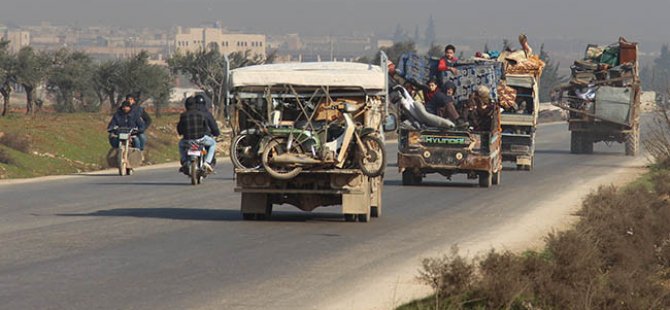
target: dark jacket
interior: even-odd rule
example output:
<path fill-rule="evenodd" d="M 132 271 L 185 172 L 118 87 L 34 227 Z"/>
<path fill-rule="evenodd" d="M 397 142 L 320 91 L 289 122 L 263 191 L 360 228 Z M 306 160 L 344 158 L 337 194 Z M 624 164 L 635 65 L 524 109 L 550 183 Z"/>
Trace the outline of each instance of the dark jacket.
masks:
<path fill-rule="evenodd" d="M 469 98 L 468 107 L 465 113 L 467 113 L 467 119 L 469 123 L 474 129 L 476 131 L 491 131 L 494 114 L 497 108 L 494 104 L 490 103 L 485 104 L 476 94 L 472 94 Z"/>
<path fill-rule="evenodd" d="M 455 108 L 454 103 L 453 97 L 445 95 L 445 94 L 438 90 L 434 92 L 426 94 L 426 110 L 430 113 L 437 115 L 444 118 L 448 118 L 453 121 L 456 121 L 460 117 L 458 113 Z"/>
<path fill-rule="evenodd" d="M 199 139 L 210 133 L 214 136 L 221 135 L 217 123 L 205 113 L 195 107 L 188 110 L 180 115 L 180 120 L 177 126 L 178 133 L 183 136 L 184 139 L 191 140 Z"/>
<path fill-rule="evenodd" d="M 132 107 L 131 113 L 135 113 L 144 121 L 145 125 L 145 129 L 148 129 L 152 122 L 152 120 L 150 116 L 143 107 L 138 104 L 133 104 Z"/>
<path fill-rule="evenodd" d="M 214 136 L 218 136 L 220 134 L 218 128 L 218 124 L 217 124 L 215 119 L 209 109 L 207 105 L 205 105 L 199 104 L 198 106 L 197 104 L 197 109 L 205 114 L 208 119 L 207 120 L 208 123 L 212 123 L 216 125 L 216 134 L 213 132 L 208 128 L 206 135 Z"/>
<path fill-rule="evenodd" d="M 123 110 L 119 109 L 113 116 L 109 123 L 107 128 L 108 132 L 114 131 L 114 127 L 118 127 L 137 128 L 139 133 L 143 133 L 146 128 L 144 121 L 140 118 L 138 113 L 133 113 L 132 109 L 127 115 Z"/>

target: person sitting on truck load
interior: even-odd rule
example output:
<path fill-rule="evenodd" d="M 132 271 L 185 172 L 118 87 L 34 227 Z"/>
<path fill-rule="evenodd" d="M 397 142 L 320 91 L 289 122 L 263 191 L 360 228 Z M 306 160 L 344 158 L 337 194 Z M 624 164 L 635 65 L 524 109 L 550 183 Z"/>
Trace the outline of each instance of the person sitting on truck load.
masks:
<path fill-rule="evenodd" d="M 426 104 L 426 110 L 431 113 L 450 120 L 453 122 L 457 122 L 460 118 L 460 117 L 455 107 L 453 97 L 449 100 L 447 96 L 439 90 L 437 82 L 435 79 L 431 79 L 427 84 L 428 88 L 425 94 Z M 444 114 L 439 113 L 442 111 Z"/>
<path fill-rule="evenodd" d="M 411 96 L 414 101 L 418 103 L 425 104 L 425 100 L 424 93 L 421 89 L 417 89 L 414 85 L 409 82 L 405 82 L 404 86 L 407 91 Z"/>
<path fill-rule="evenodd" d="M 466 111 L 468 120 L 474 131 L 489 131 L 491 130 L 493 115 L 497 106 L 491 103 L 490 94 L 490 90 L 487 86 L 480 85 L 476 90 L 476 92 L 470 95 Z"/>
<path fill-rule="evenodd" d="M 441 72 L 449 71 L 454 75 L 458 74 L 458 70 L 453 66 L 458 62 L 458 58 L 455 56 L 456 50 L 453 45 L 450 44 L 445 47 L 445 52 L 444 56 L 440 58 L 438 65 L 438 71 Z"/>
<path fill-rule="evenodd" d="M 395 85 L 390 95 L 391 103 L 396 104 L 403 110 L 402 114 L 412 127 L 419 129 L 423 126 L 442 128 L 451 128 L 455 126 L 453 122 L 449 120 L 430 113 L 425 108 L 424 104 L 415 101 L 407 90 L 403 87 L 399 85 Z"/>

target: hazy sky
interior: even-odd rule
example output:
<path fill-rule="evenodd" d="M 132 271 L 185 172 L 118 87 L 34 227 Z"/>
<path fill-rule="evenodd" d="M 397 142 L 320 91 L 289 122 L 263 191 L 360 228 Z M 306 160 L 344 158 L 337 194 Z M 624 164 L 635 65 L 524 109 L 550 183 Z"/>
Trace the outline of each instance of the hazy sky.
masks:
<path fill-rule="evenodd" d="M 419 26 L 422 34 L 429 15 L 433 15 L 437 28 L 438 37 L 463 36 L 486 37 L 515 37 L 520 32 L 525 32 L 533 37 L 550 38 L 572 38 L 614 41 L 620 34 L 639 41 L 646 40 L 664 42 L 670 42 L 670 0 L 569 0 L 555 1 L 533 0 L 482 1 L 462 0 L 387 0 L 341 0 L 337 1 L 315 0 L 88 0 L 0 0 L 0 23 L 35 24 L 44 21 L 60 24 L 90 25 L 94 24 L 161 27 L 180 25 L 187 26 L 218 20 L 229 28 L 275 34 L 295 32 L 307 35 L 347 34 L 353 31 L 365 32 L 392 33 L 398 23 L 410 33 L 414 33 L 415 24 Z"/>

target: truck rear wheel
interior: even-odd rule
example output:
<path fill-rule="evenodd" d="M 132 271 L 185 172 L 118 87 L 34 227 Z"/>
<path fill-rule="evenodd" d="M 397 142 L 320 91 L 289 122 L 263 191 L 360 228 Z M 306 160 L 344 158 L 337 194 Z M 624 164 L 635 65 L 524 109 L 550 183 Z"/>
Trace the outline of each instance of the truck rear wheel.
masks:
<path fill-rule="evenodd" d="M 575 131 L 571 132 L 571 137 L 570 152 L 573 154 L 582 154 L 583 138 L 582 134 L 579 132 L 573 132 Z"/>
<path fill-rule="evenodd" d="M 404 170 L 402 174 L 402 184 L 405 185 L 420 185 L 422 182 L 422 176 L 421 174 L 417 174 L 410 170 Z"/>
<path fill-rule="evenodd" d="M 632 132 L 627 134 L 626 133 L 625 142 L 625 152 L 626 156 L 637 156 L 637 155 L 639 151 L 639 132 L 640 131 L 636 130 Z"/>
<path fill-rule="evenodd" d="M 346 222 L 355 222 L 357 218 L 357 214 L 344 214 L 344 218 Z"/>
<path fill-rule="evenodd" d="M 493 185 L 500 185 L 501 179 L 501 175 L 502 171 L 497 171 L 499 172 L 493 173 L 492 182 Z"/>
<path fill-rule="evenodd" d="M 585 154 L 593 154 L 594 147 L 594 143 L 592 137 L 587 133 L 582 133 L 582 153 Z"/>
<path fill-rule="evenodd" d="M 370 221 L 371 215 L 369 211 L 368 213 L 362 214 L 358 214 L 358 221 L 360 222 L 364 222 L 366 223 Z"/>
<path fill-rule="evenodd" d="M 493 180 L 493 174 L 489 172 L 480 172 L 479 177 L 479 186 L 481 187 L 488 188 L 492 186 Z"/>

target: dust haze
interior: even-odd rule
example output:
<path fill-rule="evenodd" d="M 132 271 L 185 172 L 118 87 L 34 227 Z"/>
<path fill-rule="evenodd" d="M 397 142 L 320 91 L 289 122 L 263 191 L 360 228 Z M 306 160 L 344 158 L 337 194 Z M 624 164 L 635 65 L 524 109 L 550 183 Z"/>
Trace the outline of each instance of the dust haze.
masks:
<path fill-rule="evenodd" d="M 43 21 L 59 24 L 71 24 L 84 26 L 103 25 L 134 27 L 169 27 L 179 25 L 195 25 L 220 20 L 225 27 L 246 31 L 255 31 L 269 34 L 298 33 L 305 35 L 341 35 L 355 33 L 374 33 L 381 36 L 392 34 L 398 24 L 411 34 L 417 26 L 423 31 L 430 15 L 434 17 L 438 39 L 466 37 L 513 37 L 520 32 L 526 32 L 532 37 L 547 39 L 592 39 L 613 40 L 621 34 L 642 41 L 669 42 L 670 36 L 666 30 L 670 2 L 666 0 L 630 1 L 617 0 L 603 1 L 590 1 L 570 0 L 556 1 L 518 0 L 477 2 L 464 0 L 441 1 L 425 0 L 402 1 L 362 0 L 327 1 L 323 0 L 235 0 L 229 1 L 188 0 L 1 0 L 0 23 L 22 25 L 39 23 Z"/>

